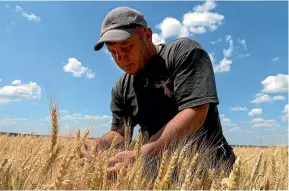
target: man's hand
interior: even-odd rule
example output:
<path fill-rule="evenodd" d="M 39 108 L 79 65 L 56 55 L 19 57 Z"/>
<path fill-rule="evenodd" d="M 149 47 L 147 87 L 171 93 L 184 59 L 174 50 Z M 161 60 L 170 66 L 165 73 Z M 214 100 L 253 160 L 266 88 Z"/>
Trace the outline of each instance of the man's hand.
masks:
<path fill-rule="evenodd" d="M 87 140 L 85 141 L 80 149 L 80 157 L 82 157 L 80 158 L 87 157 L 94 154 L 98 151 L 98 147 L 100 146 L 100 140 L 98 139 L 94 139 L 90 140 Z"/>
<path fill-rule="evenodd" d="M 109 157 L 108 164 L 107 172 L 115 172 L 119 171 L 122 167 L 126 165 L 130 162 L 131 162 L 135 159 L 136 153 L 135 151 L 123 151 L 110 158 Z"/>

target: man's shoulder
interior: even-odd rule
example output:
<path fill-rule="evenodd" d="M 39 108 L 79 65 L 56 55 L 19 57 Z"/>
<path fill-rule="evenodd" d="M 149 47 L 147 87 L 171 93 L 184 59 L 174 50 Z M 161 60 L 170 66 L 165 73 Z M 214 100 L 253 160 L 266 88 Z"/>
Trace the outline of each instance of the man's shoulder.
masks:
<path fill-rule="evenodd" d="M 168 42 L 166 44 L 166 49 L 164 50 L 171 51 L 173 49 L 175 51 L 188 51 L 192 49 L 197 48 L 202 49 L 202 47 L 200 43 L 196 40 L 191 39 L 186 37 L 182 37 Z"/>
<path fill-rule="evenodd" d="M 176 69 L 183 63 L 185 63 L 185 61 L 187 57 L 190 53 L 195 54 L 196 52 L 200 53 L 201 52 L 202 54 L 206 52 L 198 41 L 188 38 L 184 37 L 173 40 L 166 43 L 163 49 L 163 53 L 162 54 L 163 58 L 165 58 L 167 67 L 170 73 L 173 74 Z"/>
<path fill-rule="evenodd" d="M 112 88 L 113 93 L 117 93 L 116 94 L 122 95 L 123 91 L 123 90 L 127 85 L 127 84 L 129 81 L 130 75 L 126 73 L 124 73 L 115 83 Z"/>

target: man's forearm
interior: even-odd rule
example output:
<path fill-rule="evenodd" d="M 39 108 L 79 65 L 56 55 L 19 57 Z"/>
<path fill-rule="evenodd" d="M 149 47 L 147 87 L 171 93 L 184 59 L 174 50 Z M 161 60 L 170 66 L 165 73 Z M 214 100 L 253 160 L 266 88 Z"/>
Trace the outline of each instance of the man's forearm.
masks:
<path fill-rule="evenodd" d="M 104 135 L 98 138 L 103 144 L 109 144 L 113 141 L 114 137 L 116 137 L 117 145 L 121 144 L 124 140 L 124 137 L 119 133 L 115 131 L 110 131 L 108 132 Z"/>
<path fill-rule="evenodd" d="M 148 143 L 142 146 L 141 150 L 142 154 L 147 155 L 154 155 L 167 148 L 168 144 L 172 141 L 177 140 L 190 133 L 196 132 L 203 124 L 206 116 L 207 115 L 208 105 L 204 105 L 199 107 L 190 109 L 186 109 L 177 114 L 172 120 L 168 123 L 158 132 L 153 136 L 151 138 Z"/>

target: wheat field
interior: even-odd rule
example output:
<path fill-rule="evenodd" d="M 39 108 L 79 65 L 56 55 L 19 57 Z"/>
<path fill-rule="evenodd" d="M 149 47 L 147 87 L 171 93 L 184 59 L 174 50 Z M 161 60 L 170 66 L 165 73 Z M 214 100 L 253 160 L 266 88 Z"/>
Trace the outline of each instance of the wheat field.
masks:
<path fill-rule="evenodd" d="M 85 140 L 89 137 L 89 131 L 82 132 L 78 131 L 74 137 L 62 137 L 58 135 L 59 127 L 59 118 L 57 109 L 54 105 L 51 109 L 51 136 L 26 136 L 22 135 L 16 136 L 0 135 L 0 154 L 1 158 L 0 165 L 0 190 L 7 190 L 55 189 L 76 190 L 105 190 L 110 189 L 119 190 L 192 190 L 288 190 L 288 148 L 283 146 L 271 147 L 234 147 L 237 158 L 232 170 L 228 175 L 223 171 L 216 171 L 215 169 L 203 168 L 202 157 L 200 153 L 192 152 L 188 153 L 188 146 L 180 144 L 174 145 L 172 150 L 167 150 L 160 154 L 156 161 L 156 167 L 150 166 L 146 159 L 139 154 L 142 136 L 140 132 L 137 139 L 124 147 L 125 150 L 135 149 L 138 154 L 136 160 L 123 168 L 116 174 L 108 174 L 106 170 L 108 158 L 116 154 L 119 150 L 114 143 L 90 157 L 84 158 L 80 158 L 79 153 L 80 148 Z"/>

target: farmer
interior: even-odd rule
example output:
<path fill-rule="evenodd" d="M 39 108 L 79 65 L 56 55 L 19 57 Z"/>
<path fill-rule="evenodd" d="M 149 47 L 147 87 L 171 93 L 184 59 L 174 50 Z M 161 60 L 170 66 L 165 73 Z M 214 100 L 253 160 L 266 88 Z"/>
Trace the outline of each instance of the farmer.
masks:
<path fill-rule="evenodd" d="M 112 89 L 111 96 L 111 103 L 112 119 L 111 130 L 101 137 L 87 141 L 83 146 L 81 151 L 83 155 L 95 152 L 104 143 L 111 143 L 114 137 L 117 137 L 118 143 L 122 143 L 124 139 L 124 124 L 128 120 L 132 128 L 138 124 L 142 133 L 147 136 L 148 140 L 141 148 L 141 152 L 143 156 L 155 156 L 166 148 L 170 142 L 182 140 L 185 136 L 198 135 L 198 140 L 194 143 L 199 149 L 201 141 L 208 148 L 216 148 L 215 156 L 208 156 L 228 163 L 231 168 L 235 160 L 235 156 L 231 146 L 230 147 L 223 134 L 217 106 L 219 103 L 214 74 L 210 57 L 200 44 L 193 40 L 186 38 L 182 38 L 166 43 L 155 45 L 152 40 L 152 30 L 148 25 L 143 15 L 138 11 L 128 7 L 118 7 L 109 12 L 103 21 L 101 28 L 101 37 L 94 47 L 95 52 L 99 50 L 105 45 L 111 54 L 115 62 L 125 73 L 116 83 Z M 116 172 L 136 156 L 136 151 L 123 151 L 108 159 L 112 165 L 106 170 L 109 172 Z"/>

